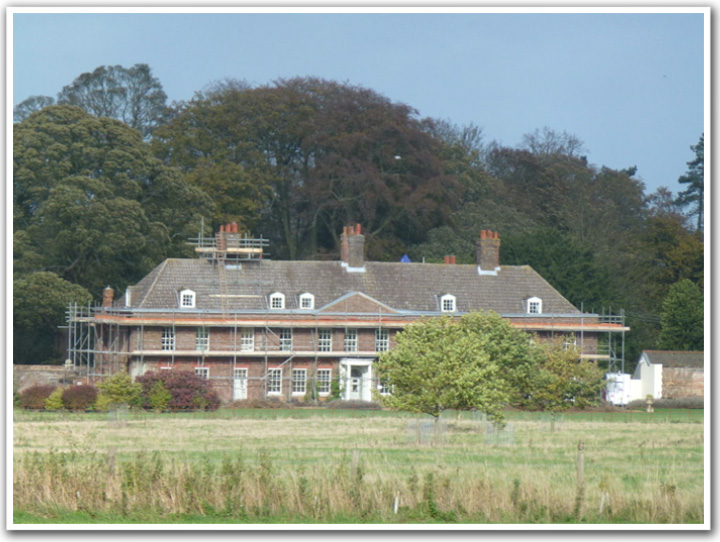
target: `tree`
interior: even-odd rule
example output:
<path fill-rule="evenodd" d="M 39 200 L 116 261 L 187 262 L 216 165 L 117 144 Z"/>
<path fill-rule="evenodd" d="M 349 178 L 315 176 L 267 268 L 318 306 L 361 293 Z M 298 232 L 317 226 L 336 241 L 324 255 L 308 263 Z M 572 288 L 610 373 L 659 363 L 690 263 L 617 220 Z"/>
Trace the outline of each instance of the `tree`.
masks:
<path fill-rule="evenodd" d="M 65 316 L 68 305 L 73 301 L 81 305 L 90 302 L 92 297 L 85 288 L 69 282 L 50 272 L 39 272 L 28 274 L 16 274 L 13 278 L 13 364 L 37 364 L 51 362 L 59 363 L 64 360 L 64 353 L 59 347 L 61 343 L 57 340 L 59 335 L 59 327 L 65 323 Z"/>
<path fill-rule="evenodd" d="M 690 147 L 695 154 L 695 158 L 687 163 L 688 167 L 688 171 L 678 179 L 678 183 L 688 185 L 687 189 L 679 193 L 677 201 L 681 206 L 691 206 L 689 216 L 697 216 L 697 223 L 696 230 L 699 232 L 703 231 L 704 225 L 704 134 L 702 134 L 697 144 Z"/>
<path fill-rule="evenodd" d="M 392 387 L 392 395 L 382 397 L 383 403 L 392 408 L 431 415 L 437 420 L 445 409 L 466 410 L 476 408 L 498 423 L 502 422 L 502 407 L 521 394 L 531 378 L 536 361 L 527 334 L 513 328 L 498 315 L 491 313 L 468 314 L 457 321 L 449 317 L 429 319 L 412 325 L 397 335 L 397 348 L 381 356 L 377 366 L 380 377 Z"/>
<path fill-rule="evenodd" d="M 13 118 L 15 123 L 21 122 L 31 114 L 55 103 L 54 98 L 47 96 L 31 96 L 19 103 L 13 110 Z"/>
<path fill-rule="evenodd" d="M 95 406 L 95 409 L 101 411 L 107 411 L 111 405 L 127 404 L 130 407 L 141 406 L 142 398 L 142 386 L 138 383 L 133 383 L 131 378 L 126 372 L 119 372 L 96 385 L 99 392 Z"/>
<path fill-rule="evenodd" d="M 184 254 L 186 239 L 197 233 L 201 216 L 211 210 L 209 199 L 197 189 L 187 185 L 178 172 L 154 159 L 139 133 L 116 120 L 95 117 L 78 108 L 70 106 L 51 106 L 31 115 L 14 129 L 13 176 L 13 201 L 15 236 L 19 243 L 16 260 L 24 271 L 51 271 L 71 282 L 83 285 L 98 297 L 105 286 L 110 284 L 119 289 L 143 276 L 166 256 Z"/>
<path fill-rule="evenodd" d="M 523 404 L 527 406 L 552 413 L 552 423 L 553 429 L 555 417 L 559 412 L 572 408 L 584 408 L 600 403 L 600 393 L 604 385 L 603 372 L 595 363 L 580 359 L 580 354 L 575 347 L 567 348 L 561 340 L 557 339 L 537 346 L 541 353 L 539 370 L 532 382 L 531 390 Z"/>
<path fill-rule="evenodd" d="M 440 150 L 443 144 L 429 134 L 410 106 L 394 103 L 369 89 L 313 78 L 294 78 L 255 88 L 227 85 L 197 96 L 178 110 L 171 123 L 155 133 L 154 149 L 163 161 L 180 167 L 189 179 L 211 195 L 216 204 L 215 223 L 221 222 L 228 213 L 237 213 L 244 226 L 258 229 L 271 240 L 274 257 L 296 259 L 338 250 L 341 227 L 353 221 L 362 224 L 367 235 L 367 249 L 369 258 L 383 258 L 390 247 L 422 241 L 428 229 L 441 224 L 445 212 L 458 202 L 459 188 L 453 177 L 444 173 Z"/>
<path fill-rule="evenodd" d="M 527 233 L 512 235 L 503 238 L 503 263 L 510 265 L 529 265 L 574 305 L 579 308 L 583 306 L 586 310 L 611 305 L 613 295 L 612 286 L 607 268 L 598 261 L 591 247 L 570 235 L 551 228 L 540 228 Z"/>
<path fill-rule="evenodd" d="M 152 132 L 165 118 L 167 97 L 159 80 L 152 75 L 150 67 L 146 64 L 136 64 L 128 69 L 121 66 L 100 66 L 93 71 L 81 74 L 71 84 L 64 87 L 58 95 L 57 103 L 78 106 L 94 116 L 116 119 L 139 131 L 144 137 L 148 137 Z"/>
<path fill-rule="evenodd" d="M 698 286 L 688 279 L 683 279 L 670 287 L 668 294 L 663 303 L 659 347 L 666 350 L 695 351 L 704 350 L 704 307 L 703 292 Z"/>

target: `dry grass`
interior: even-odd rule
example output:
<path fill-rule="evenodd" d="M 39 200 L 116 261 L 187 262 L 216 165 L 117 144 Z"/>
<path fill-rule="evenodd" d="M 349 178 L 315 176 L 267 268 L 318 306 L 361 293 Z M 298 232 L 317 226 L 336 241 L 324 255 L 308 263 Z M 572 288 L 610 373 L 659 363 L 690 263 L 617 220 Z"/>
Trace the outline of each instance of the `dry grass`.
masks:
<path fill-rule="evenodd" d="M 678 523 L 703 521 L 703 425 L 696 423 L 626 423 L 564 422 L 558 432 L 550 433 L 546 424 L 531 420 L 513 423 L 513 445 L 487 445 L 482 426 L 469 420 L 449 420 L 442 443 L 419 445 L 408 427 L 409 419 L 397 416 L 357 417 L 340 414 L 302 419 L 202 419 L 161 415 L 116 424 L 101 416 L 80 416 L 50 421 L 16 421 L 14 425 L 14 507 L 42 514 L 60 510 L 82 510 L 130 515 L 137 510 L 155 510 L 159 517 L 174 514 L 226 515 L 240 521 L 281 515 L 327 522 L 341 514 L 359 521 L 390 522 L 442 521 L 518 523 L 531 522 L 601 522 Z M 580 509 L 576 514 L 576 462 L 578 441 L 584 441 L 585 483 Z M 599 513 L 604 493 L 610 503 Z"/>

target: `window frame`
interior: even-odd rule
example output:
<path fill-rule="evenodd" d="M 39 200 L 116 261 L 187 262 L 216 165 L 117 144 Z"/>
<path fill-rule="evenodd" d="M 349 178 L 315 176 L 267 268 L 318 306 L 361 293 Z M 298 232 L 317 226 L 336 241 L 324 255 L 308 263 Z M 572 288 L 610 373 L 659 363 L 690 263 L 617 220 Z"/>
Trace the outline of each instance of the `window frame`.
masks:
<path fill-rule="evenodd" d="M 269 295 L 269 308 L 272 310 L 281 310 L 285 309 L 285 295 L 279 292 L 276 292 Z M 276 307 L 276 301 L 278 302 Z"/>
<path fill-rule="evenodd" d="M 375 331 L 375 352 L 385 352 L 389 351 L 389 330 L 385 328 L 376 328 Z"/>
<path fill-rule="evenodd" d="M 196 328 L 195 345 L 195 349 L 198 351 L 208 351 L 210 348 L 210 328 L 203 326 Z"/>
<path fill-rule="evenodd" d="M 318 329 L 318 336 L 317 347 L 319 352 L 332 352 L 333 334 L 332 329 L 328 328 Z"/>
<path fill-rule="evenodd" d="M 255 350 L 255 328 L 247 328 L 243 327 L 245 328 L 241 328 L 240 345 L 240 352 L 251 352 Z"/>
<path fill-rule="evenodd" d="M 161 338 L 161 351 L 175 351 L 176 347 L 176 330 L 172 327 L 166 327 L 162 329 Z"/>
<path fill-rule="evenodd" d="M 185 309 L 196 308 L 196 293 L 192 290 L 188 289 L 180 290 L 180 296 L 179 300 L 181 309 Z M 186 303 L 186 299 L 188 299 L 190 303 Z"/>
<path fill-rule="evenodd" d="M 542 314 L 542 299 L 538 297 L 531 297 L 527 299 L 527 306 L 526 308 L 527 314 Z M 532 309 L 536 308 L 536 310 Z"/>
<path fill-rule="evenodd" d="M 293 332 L 292 328 L 281 328 L 278 335 L 279 343 L 278 347 L 280 351 L 293 351 Z"/>
<path fill-rule="evenodd" d="M 345 335 L 343 343 L 344 348 L 344 352 L 358 352 L 358 328 L 350 328 L 345 330 Z"/>
<path fill-rule="evenodd" d="M 332 388 L 332 368 L 321 368 L 317 370 L 316 381 L 316 385 L 317 391 L 319 396 L 325 397 L 330 395 Z"/>
<path fill-rule="evenodd" d="M 308 293 L 302 293 L 299 298 L 299 308 L 302 310 L 314 310 L 314 301 L 315 295 Z M 304 306 L 304 302 L 309 301 L 308 306 Z"/>
<path fill-rule="evenodd" d="M 307 368 L 293 368 L 291 375 L 291 394 L 294 396 L 304 396 L 307 392 Z M 301 375 L 303 376 L 297 379 Z"/>
<path fill-rule="evenodd" d="M 457 312 L 457 306 L 456 297 L 451 294 L 444 294 L 440 299 L 440 306 L 441 312 L 446 313 L 452 313 Z M 449 302 L 451 307 L 446 308 L 446 303 Z"/>
<path fill-rule="evenodd" d="M 270 396 L 270 395 L 277 396 L 282 395 L 282 370 L 281 366 L 276 368 L 268 368 L 267 372 L 266 383 L 266 387 L 267 395 Z"/>
<path fill-rule="evenodd" d="M 193 369 L 195 369 L 195 374 L 206 380 L 209 379 L 210 371 L 209 367 L 201 366 L 197 366 Z"/>

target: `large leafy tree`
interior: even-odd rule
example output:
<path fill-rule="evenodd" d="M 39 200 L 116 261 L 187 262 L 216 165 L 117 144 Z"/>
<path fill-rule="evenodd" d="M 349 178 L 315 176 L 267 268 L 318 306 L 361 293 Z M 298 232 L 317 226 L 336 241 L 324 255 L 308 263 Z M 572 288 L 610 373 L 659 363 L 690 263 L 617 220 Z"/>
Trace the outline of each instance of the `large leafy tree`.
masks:
<path fill-rule="evenodd" d="M 537 363 L 536 354 L 525 333 L 512 327 L 498 315 L 491 313 L 477 313 L 464 316 L 458 322 L 448 317 L 426 320 L 412 325 L 397 335 L 397 347 L 380 358 L 377 367 L 380 377 L 392 386 L 393 394 L 382 398 L 383 402 L 392 408 L 431 415 L 437 420 L 445 409 L 466 410 L 476 408 L 498 422 L 502 422 L 502 406 L 517 399 L 529 388 Z"/>
<path fill-rule="evenodd" d="M 702 231 L 704 226 L 704 134 L 702 134 L 697 144 L 690 147 L 695 154 L 694 160 L 687 162 L 688 171 L 678 179 L 678 182 L 688 186 L 685 190 L 679 193 L 677 201 L 681 206 L 690 206 L 690 216 L 696 216 L 697 220 L 696 227 L 697 231 Z"/>
<path fill-rule="evenodd" d="M 121 121 L 142 133 L 145 138 L 163 121 L 166 110 L 167 97 L 159 80 L 153 76 L 150 67 L 146 64 L 136 64 L 128 68 L 119 65 L 113 66 L 100 66 L 91 72 L 81 74 L 71 83 L 63 88 L 58 95 L 57 103 L 77 106 L 96 116 L 112 118 Z"/>
<path fill-rule="evenodd" d="M 21 364 L 38 364 L 50 361 L 59 362 L 64 359 L 64 354 L 60 347 L 58 326 L 64 322 L 66 309 L 70 303 L 75 302 L 81 305 L 91 301 L 92 297 L 86 289 L 63 279 L 53 272 L 38 272 L 27 274 L 18 274 L 13 277 L 13 362 Z"/>
<path fill-rule="evenodd" d="M 54 105 L 55 101 L 53 97 L 38 95 L 31 96 L 19 103 L 13 110 L 13 116 L 14 122 L 21 122 L 33 112 L 39 111 L 48 106 Z"/>
<path fill-rule="evenodd" d="M 181 167 L 188 177 L 211 196 L 217 205 L 216 223 L 233 213 L 250 228 L 257 228 L 273 241 L 273 256 L 296 259 L 338 249 L 341 227 L 348 222 L 362 223 L 368 236 L 368 257 L 383 258 L 389 247 L 422 239 L 428 229 L 443 221 L 443 213 L 458 200 L 454 177 L 445 174 L 440 153 L 441 143 L 429 134 L 410 107 L 395 103 L 369 89 L 312 78 L 295 78 L 256 88 L 228 85 L 200 95 L 185 105 L 167 126 L 156 133 L 155 152 L 168 163 Z"/>
<path fill-rule="evenodd" d="M 661 349 L 686 351 L 695 350 L 704 350 L 704 307 L 703 292 L 698 286 L 688 279 L 684 279 L 670 287 L 668 294 L 663 303 L 659 346 Z"/>
<path fill-rule="evenodd" d="M 210 209 L 208 200 L 201 192 L 185 184 L 179 174 L 153 158 L 138 132 L 116 120 L 95 117 L 78 108 L 70 106 L 51 106 L 31 115 L 14 129 L 13 176 L 14 223 L 18 272 L 51 271 L 68 281 L 82 285 L 98 297 L 107 283 L 119 288 L 138 279 L 167 255 L 183 253 L 186 239 L 196 233 L 201 215 Z"/>

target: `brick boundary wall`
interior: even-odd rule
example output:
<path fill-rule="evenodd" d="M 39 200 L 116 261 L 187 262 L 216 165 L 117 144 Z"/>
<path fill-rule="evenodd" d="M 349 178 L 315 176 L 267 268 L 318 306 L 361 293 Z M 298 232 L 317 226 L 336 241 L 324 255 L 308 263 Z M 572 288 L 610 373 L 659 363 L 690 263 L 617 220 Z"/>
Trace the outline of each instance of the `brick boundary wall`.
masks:
<path fill-rule="evenodd" d="M 82 372 L 74 368 L 67 368 L 63 365 L 13 365 L 13 379 L 14 389 L 19 392 L 34 385 L 43 385 L 64 386 L 82 380 Z"/>

